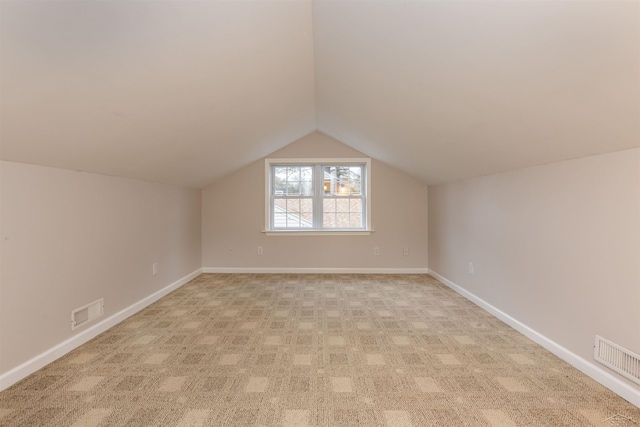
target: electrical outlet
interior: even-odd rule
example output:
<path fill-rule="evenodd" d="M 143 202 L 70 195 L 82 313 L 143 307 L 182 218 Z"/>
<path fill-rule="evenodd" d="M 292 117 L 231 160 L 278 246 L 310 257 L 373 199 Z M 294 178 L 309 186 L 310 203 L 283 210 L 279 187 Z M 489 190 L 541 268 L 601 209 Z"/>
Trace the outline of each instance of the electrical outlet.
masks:
<path fill-rule="evenodd" d="M 474 275 L 475 271 L 474 263 L 470 262 L 469 263 L 469 273 L 470 275 Z"/>
<path fill-rule="evenodd" d="M 374 248 L 373 252 L 374 256 L 378 256 L 380 255 L 380 251 L 379 247 L 374 247 Z"/>
<path fill-rule="evenodd" d="M 403 252 L 403 256 L 409 256 L 409 249 L 408 247 L 404 247 Z"/>
<path fill-rule="evenodd" d="M 233 246 L 229 245 L 231 246 L 228 246 L 228 254 L 232 254 L 234 253 L 234 249 Z"/>
<path fill-rule="evenodd" d="M 257 249 L 257 254 L 259 255 L 263 255 L 263 248 L 262 246 L 258 246 Z"/>
<path fill-rule="evenodd" d="M 156 262 L 152 264 L 152 275 L 157 275 L 158 273 L 158 263 Z"/>

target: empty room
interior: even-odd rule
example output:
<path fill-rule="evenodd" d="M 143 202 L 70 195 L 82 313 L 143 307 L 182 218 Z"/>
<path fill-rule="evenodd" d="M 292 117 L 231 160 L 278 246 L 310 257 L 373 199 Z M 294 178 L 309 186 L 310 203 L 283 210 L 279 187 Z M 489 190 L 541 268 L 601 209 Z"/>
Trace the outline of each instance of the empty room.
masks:
<path fill-rule="evenodd" d="M 174 0 L 34 1 L 0 0 L 0 426 L 316 426 L 411 427 L 434 426 L 640 426 L 640 1 L 634 0 L 588 1 L 564 0 Z"/>

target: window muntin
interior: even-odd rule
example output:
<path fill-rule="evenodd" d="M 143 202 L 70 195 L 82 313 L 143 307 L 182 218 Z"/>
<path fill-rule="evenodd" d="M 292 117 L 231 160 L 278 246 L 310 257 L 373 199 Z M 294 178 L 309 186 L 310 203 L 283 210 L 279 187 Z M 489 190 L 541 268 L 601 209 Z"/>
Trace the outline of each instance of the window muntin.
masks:
<path fill-rule="evenodd" d="M 315 162 L 292 159 L 279 160 L 267 158 L 267 231 L 368 231 L 368 174 L 369 159 L 352 159 L 348 160 L 324 159 L 320 162 Z"/>

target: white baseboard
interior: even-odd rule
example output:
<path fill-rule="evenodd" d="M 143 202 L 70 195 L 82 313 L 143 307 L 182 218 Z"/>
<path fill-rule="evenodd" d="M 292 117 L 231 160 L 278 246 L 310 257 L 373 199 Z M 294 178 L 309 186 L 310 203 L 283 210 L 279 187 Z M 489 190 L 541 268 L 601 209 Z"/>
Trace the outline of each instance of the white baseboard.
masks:
<path fill-rule="evenodd" d="M 428 274 L 428 268 L 245 268 L 223 267 L 203 267 L 202 273 L 233 273 L 256 274 Z"/>
<path fill-rule="evenodd" d="M 633 387 L 623 381 L 613 374 L 607 371 L 595 363 L 587 360 L 579 356 L 512 317 L 456 284 L 430 269 L 429 274 L 436 278 L 448 287 L 482 308 L 516 330 L 596 381 L 609 389 L 634 405 L 640 407 L 640 393 Z"/>
<path fill-rule="evenodd" d="M 0 391 L 7 388 L 78 347 L 119 323 L 178 288 L 196 277 L 202 273 L 202 269 L 198 269 L 160 290 L 148 296 L 115 314 L 79 333 L 48 350 L 7 372 L 0 376 Z"/>

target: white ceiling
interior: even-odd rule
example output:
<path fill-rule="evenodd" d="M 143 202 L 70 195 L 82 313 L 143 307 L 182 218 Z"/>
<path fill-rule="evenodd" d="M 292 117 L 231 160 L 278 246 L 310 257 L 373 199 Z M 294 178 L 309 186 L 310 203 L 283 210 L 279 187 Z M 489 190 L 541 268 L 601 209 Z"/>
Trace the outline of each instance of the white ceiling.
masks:
<path fill-rule="evenodd" d="M 324 0 L 198 1 L 2 1 L 0 8 L 1 159 L 197 187 L 202 186 L 317 129 L 431 184 L 640 146 L 640 1 L 441 0 L 349 1 Z"/>

